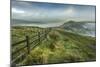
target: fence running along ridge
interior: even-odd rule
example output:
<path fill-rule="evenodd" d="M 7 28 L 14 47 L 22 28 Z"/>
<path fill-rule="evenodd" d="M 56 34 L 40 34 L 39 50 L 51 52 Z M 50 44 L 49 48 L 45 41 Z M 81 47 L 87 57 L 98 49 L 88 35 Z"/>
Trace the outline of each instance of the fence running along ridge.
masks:
<path fill-rule="evenodd" d="M 48 29 L 45 29 L 41 32 L 36 32 L 38 33 L 34 36 L 33 37 L 25 36 L 25 39 L 13 44 L 12 45 L 12 49 L 13 47 L 12 52 L 11 62 L 12 66 L 14 64 L 16 64 L 14 65 L 19 64 L 20 61 L 24 61 L 25 58 L 29 55 L 31 50 L 40 44 L 43 40 L 47 38 L 48 33 L 50 32 L 51 28 L 46 28 Z M 18 50 L 18 48 L 19 48 L 19 49 Z M 14 49 L 14 50 L 13 51 L 13 49 Z"/>

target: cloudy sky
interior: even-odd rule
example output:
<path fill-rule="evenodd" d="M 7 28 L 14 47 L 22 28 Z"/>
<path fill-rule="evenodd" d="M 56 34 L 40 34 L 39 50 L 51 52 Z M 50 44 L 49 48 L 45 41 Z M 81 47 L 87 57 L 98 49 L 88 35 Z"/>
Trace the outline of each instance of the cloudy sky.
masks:
<path fill-rule="evenodd" d="M 41 26 L 41 24 L 45 26 L 55 26 L 60 25 L 65 22 L 70 20 L 81 21 L 95 21 L 95 6 L 91 6 L 87 5 L 87 6 L 78 5 L 62 4 L 49 3 L 45 3 L 29 2 L 21 2 L 17 1 L 16 3 L 16 1 L 12 1 L 12 18 L 13 22 L 11 23 L 13 24 L 17 24 L 18 22 L 13 21 L 15 20 L 22 21 L 26 21 L 28 21 L 24 23 L 24 22 L 23 23 L 23 24 L 28 23 L 26 24 L 30 23 L 34 25 L 38 25 Z"/>

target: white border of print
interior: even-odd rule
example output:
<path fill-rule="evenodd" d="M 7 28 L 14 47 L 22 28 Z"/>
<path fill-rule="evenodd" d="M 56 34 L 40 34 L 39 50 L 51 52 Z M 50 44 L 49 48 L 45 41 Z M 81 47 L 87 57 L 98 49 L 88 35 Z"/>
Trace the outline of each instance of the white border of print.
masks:
<path fill-rule="evenodd" d="M 0 67 L 10 67 L 10 0 L 0 0 Z M 39 65 L 33 67 L 37 67 L 99 67 L 100 57 L 100 43 L 99 45 L 100 41 L 100 29 L 99 31 L 100 27 L 100 18 L 99 20 L 100 16 L 100 10 L 99 8 L 100 4 L 100 0 L 32 0 L 35 1 L 50 2 L 50 1 L 58 3 L 64 3 L 77 4 L 81 4 L 92 5 L 96 5 L 96 32 L 97 48 L 96 47 L 97 51 L 97 55 L 96 55 L 97 57 L 96 62 L 89 62 L 75 63 L 61 64 L 46 65 Z M 34 66 L 25 66 L 28 67 L 32 67 Z"/>
<path fill-rule="evenodd" d="M 0 1 L 0 19 L 1 17 L 0 22 L 0 67 L 5 67 L 9 66 L 10 58 L 10 40 L 9 42 L 10 38 L 10 35 L 9 37 L 10 33 L 10 0 L 4 0 Z"/>

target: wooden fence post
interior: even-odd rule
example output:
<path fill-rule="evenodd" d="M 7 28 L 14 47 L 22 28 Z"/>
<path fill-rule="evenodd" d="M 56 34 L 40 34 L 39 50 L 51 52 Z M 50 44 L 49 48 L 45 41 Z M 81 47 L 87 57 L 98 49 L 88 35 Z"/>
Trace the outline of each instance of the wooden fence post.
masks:
<path fill-rule="evenodd" d="M 29 38 L 30 37 L 26 36 L 26 41 L 27 47 L 28 55 L 30 53 L 30 49 L 29 42 Z"/>
<path fill-rule="evenodd" d="M 45 30 L 44 35 L 45 33 L 45 38 L 47 38 L 47 30 Z"/>
<path fill-rule="evenodd" d="M 38 32 L 38 39 L 40 45 L 40 32 Z"/>

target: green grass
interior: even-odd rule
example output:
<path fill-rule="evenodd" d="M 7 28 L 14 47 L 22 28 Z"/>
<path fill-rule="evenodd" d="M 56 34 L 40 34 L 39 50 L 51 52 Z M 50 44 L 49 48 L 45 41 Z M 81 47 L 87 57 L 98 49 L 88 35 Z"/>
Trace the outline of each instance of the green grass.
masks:
<path fill-rule="evenodd" d="M 61 29 L 55 29 L 57 28 L 53 29 L 52 29 L 50 33 L 48 34 L 47 38 L 40 43 L 40 45 L 39 45 L 32 50 L 31 51 L 31 52 L 23 62 L 19 62 L 26 65 L 33 64 L 43 64 L 54 63 L 67 62 L 65 63 L 70 62 L 85 61 L 95 61 L 96 59 L 96 46 L 95 37 L 84 36 L 72 33 L 66 31 Z M 17 41 L 19 40 L 15 38 L 20 38 L 20 39 L 26 35 L 29 35 L 30 37 L 34 34 L 39 30 L 42 28 L 26 27 L 19 27 L 16 29 L 17 28 L 12 28 L 11 33 L 13 34 L 11 35 L 13 40 L 11 41 Z M 13 47 L 12 49 L 14 49 Z M 14 36 L 15 35 L 17 36 Z"/>

